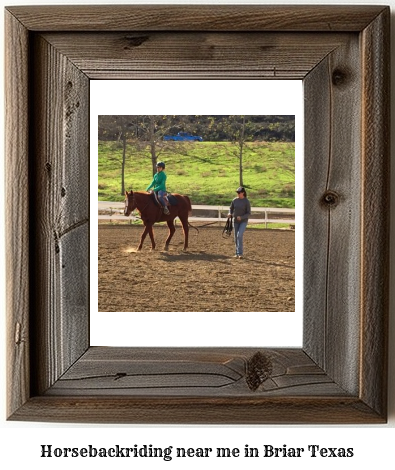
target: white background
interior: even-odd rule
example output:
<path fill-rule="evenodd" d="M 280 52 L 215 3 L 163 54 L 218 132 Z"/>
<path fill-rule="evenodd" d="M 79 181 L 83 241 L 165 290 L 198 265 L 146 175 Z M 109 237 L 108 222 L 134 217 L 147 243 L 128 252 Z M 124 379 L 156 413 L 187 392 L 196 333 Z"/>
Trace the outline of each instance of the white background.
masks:
<path fill-rule="evenodd" d="M 5 355 L 4 332 L 2 338 L 0 370 L 1 378 L 0 457 L 2 468 L 62 468 L 86 469 L 91 468 L 137 468 L 186 468 L 191 469 L 205 467 L 210 468 L 253 468 L 288 469 L 312 469 L 321 468 L 354 469 L 363 466 L 385 469 L 394 468 L 393 445 L 395 441 L 394 374 L 394 288 L 391 294 L 390 337 L 390 411 L 389 424 L 379 426 L 199 426 L 142 426 L 56 425 L 41 423 L 14 423 L 5 421 L 5 389 L 4 385 Z M 162 460 L 100 459 L 43 459 L 39 457 L 41 444 L 50 444 L 55 447 L 69 447 L 93 445 L 97 447 L 118 445 L 131 447 L 135 444 L 152 444 L 156 446 L 193 447 L 236 447 L 243 449 L 245 445 L 261 448 L 265 443 L 280 447 L 285 444 L 289 447 L 306 447 L 311 444 L 317 444 L 323 447 L 354 447 L 354 458 L 335 459 L 331 458 L 271 459 L 250 459 L 236 458 L 223 460 L 215 459 L 188 459 L 188 461 L 177 459 L 167 462 Z M 384 4 L 380 1 L 360 2 L 344 2 L 338 1 L 322 2 L 305 0 L 289 2 L 270 0 L 270 4 L 298 3 L 307 4 L 329 3 L 334 4 Z M 98 0 L 79 2 L 61 2 L 52 0 L 48 2 L 38 1 L 32 3 L 39 4 L 93 4 L 112 3 Z M 0 260 L 4 260 L 4 218 L 0 226 L 0 235 L 1 245 Z M 4 331 L 4 295 L 0 298 L 2 319 L 0 326 Z M 1 287 L 4 292 L 4 263 L 0 263 Z M 228 2 L 189 2 L 202 3 L 247 4 L 247 2 Z M 392 241 L 391 254 L 391 272 L 395 265 Z M 12 5 L 22 5 L 30 2 L 13 0 Z M 181 3 L 168 1 L 155 1 L 138 3 Z M 395 9 L 395 0 L 385 2 Z M 265 2 L 251 0 L 250 4 L 260 4 Z M 117 0 L 116 3 L 134 3 Z M 0 54 L 3 54 L 3 45 L 0 46 Z M 4 128 L 1 124 L 2 140 Z M 390 197 L 394 202 L 394 194 Z M 3 163 L 0 168 L 3 173 Z M 4 201 L 3 193 L 0 197 Z"/>
<path fill-rule="evenodd" d="M 161 115 L 211 114 L 254 115 L 295 115 L 296 127 L 296 226 L 303 227 L 303 89 L 301 80 L 255 81 L 237 81 L 237 87 L 244 89 L 242 94 L 234 93 L 236 82 L 228 80 L 180 80 L 132 81 L 93 80 L 90 85 L 91 123 L 91 201 L 97 200 L 97 157 L 98 153 L 97 140 L 98 115 L 150 114 Z M 302 230 L 296 230 L 296 283 L 295 312 L 281 312 L 271 313 L 251 312 L 240 314 L 236 312 L 198 312 L 169 312 L 165 314 L 156 312 L 135 313 L 115 312 L 97 312 L 97 276 L 98 271 L 97 234 L 97 206 L 92 202 L 90 235 L 91 239 L 91 345 L 124 346 L 153 346 L 172 347 L 191 346 L 196 347 L 223 346 L 300 347 L 302 343 L 303 308 L 302 301 L 303 287 L 302 283 L 303 249 Z M 142 190 L 148 185 L 148 181 L 133 189 Z M 188 96 L 188 100 L 175 100 L 174 96 Z M 253 332 L 250 327 L 251 323 L 256 325 Z M 145 96 L 150 96 L 150 102 L 146 102 Z"/>

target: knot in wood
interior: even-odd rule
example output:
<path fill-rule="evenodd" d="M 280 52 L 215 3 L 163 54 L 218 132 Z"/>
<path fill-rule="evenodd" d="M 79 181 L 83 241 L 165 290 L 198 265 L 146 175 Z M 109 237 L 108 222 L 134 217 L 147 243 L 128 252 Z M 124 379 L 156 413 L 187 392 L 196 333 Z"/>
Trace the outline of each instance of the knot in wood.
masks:
<path fill-rule="evenodd" d="M 340 197 L 339 196 L 336 192 L 331 190 L 327 190 L 323 195 L 321 198 L 321 202 L 324 206 L 328 206 L 333 207 L 337 205 L 339 201 Z"/>
<path fill-rule="evenodd" d="M 247 363 L 246 380 L 248 386 L 252 391 L 256 391 L 261 384 L 271 376 L 273 369 L 273 365 L 270 357 L 259 351 L 249 359 Z"/>
<path fill-rule="evenodd" d="M 138 47 L 148 40 L 149 38 L 149 36 L 140 36 L 136 37 L 130 36 L 126 36 L 125 38 L 128 44 L 125 47 L 124 45 L 124 50 L 129 50 L 127 49 Z"/>
<path fill-rule="evenodd" d="M 337 86 L 341 86 L 346 84 L 348 82 L 348 78 L 349 74 L 344 70 L 337 68 L 333 71 L 332 76 L 332 81 L 333 85 Z"/>
<path fill-rule="evenodd" d="M 118 380 L 122 378 L 127 376 L 127 373 L 116 373 L 114 380 Z"/>
<path fill-rule="evenodd" d="M 15 326 L 15 344 L 19 345 L 22 341 L 22 337 L 21 330 L 22 328 L 20 323 L 18 321 Z"/>

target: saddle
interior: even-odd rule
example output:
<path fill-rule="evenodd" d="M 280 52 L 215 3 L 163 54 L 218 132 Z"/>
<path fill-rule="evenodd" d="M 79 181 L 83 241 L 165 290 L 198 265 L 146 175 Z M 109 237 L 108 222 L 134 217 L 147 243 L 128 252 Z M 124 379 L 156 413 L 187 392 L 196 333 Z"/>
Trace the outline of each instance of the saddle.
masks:
<path fill-rule="evenodd" d="M 178 205 L 178 201 L 176 197 L 171 194 L 172 193 L 167 192 L 166 194 L 165 192 L 164 199 L 165 201 L 167 206 L 171 206 Z M 158 207 L 162 207 L 162 205 L 158 198 L 158 193 L 153 191 L 151 194 L 151 197 L 154 202 Z"/>

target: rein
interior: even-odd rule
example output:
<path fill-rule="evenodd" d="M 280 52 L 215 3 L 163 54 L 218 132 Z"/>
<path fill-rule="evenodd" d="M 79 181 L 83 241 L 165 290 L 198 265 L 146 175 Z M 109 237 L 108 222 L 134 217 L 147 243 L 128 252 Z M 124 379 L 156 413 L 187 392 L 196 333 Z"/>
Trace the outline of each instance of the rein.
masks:
<path fill-rule="evenodd" d="M 135 208 L 139 210 L 140 214 L 141 213 L 148 207 L 149 203 L 149 202 L 140 210 L 137 206 L 137 200 L 135 196 L 135 193 L 133 193 L 133 196 L 132 207 L 134 202 L 136 204 Z"/>
<path fill-rule="evenodd" d="M 233 229 L 233 226 L 232 217 L 229 217 L 226 222 L 224 229 L 222 233 L 222 237 L 224 238 L 228 238 L 231 234 Z"/>
<path fill-rule="evenodd" d="M 197 231 L 197 236 L 199 232 L 198 227 L 194 226 L 188 221 L 188 225 L 193 228 Z"/>

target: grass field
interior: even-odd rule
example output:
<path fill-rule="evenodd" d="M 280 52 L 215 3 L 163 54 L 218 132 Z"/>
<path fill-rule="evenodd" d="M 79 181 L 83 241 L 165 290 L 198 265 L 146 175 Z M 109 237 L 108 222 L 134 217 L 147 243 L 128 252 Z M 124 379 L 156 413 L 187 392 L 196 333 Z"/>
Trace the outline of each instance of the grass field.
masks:
<path fill-rule="evenodd" d="M 158 153 L 158 161 L 162 160 L 166 163 L 167 185 L 168 191 L 186 194 L 190 197 L 193 204 L 226 205 L 235 197 L 235 191 L 239 184 L 239 163 L 237 146 L 229 142 L 196 142 L 180 143 L 166 142 L 164 146 Z M 243 181 L 252 205 L 258 207 L 274 207 L 295 208 L 295 144 L 287 142 L 252 142 L 245 145 L 243 160 Z M 98 199 L 104 201 L 122 201 L 121 186 L 122 145 L 115 142 L 99 142 L 98 169 Z M 139 148 L 128 145 L 125 173 L 125 189 L 144 190 L 152 180 L 151 160 L 148 146 Z"/>

